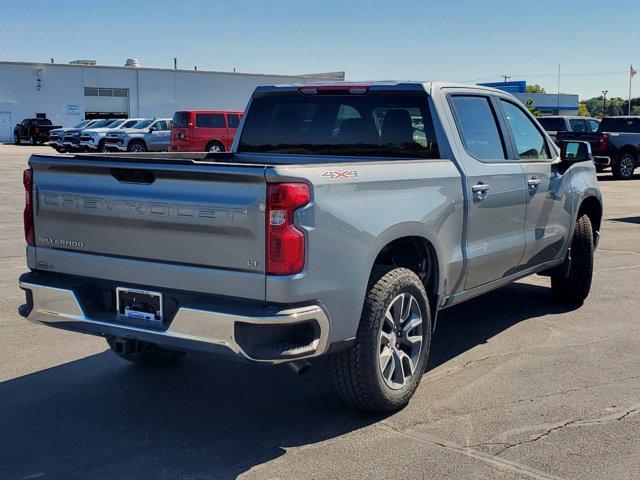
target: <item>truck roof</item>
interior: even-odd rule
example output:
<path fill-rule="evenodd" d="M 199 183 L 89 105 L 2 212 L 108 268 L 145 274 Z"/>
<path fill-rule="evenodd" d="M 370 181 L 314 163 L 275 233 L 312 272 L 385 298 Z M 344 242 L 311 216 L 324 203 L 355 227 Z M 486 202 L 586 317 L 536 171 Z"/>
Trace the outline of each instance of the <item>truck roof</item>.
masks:
<path fill-rule="evenodd" d="M 433 88 L 440 88 L 453 87 L 487 91 L 498 92 L 512 96 L 509 92 L 494 88 L 481 85 L 450 82 L 430 81 L 399 81 L 386 80 L 382 81 L 360 81 L 338 82 L 318 82 L 300 83 L 280 84 L 260 86 L 255 89 L 255 93 L 264 93 L 272 91 L 290 91 L 300 89 L 312 89 L 315 87 L 322 89 L 329 89 L 333 87 L 343 89 L 365 87 L 371 90 L 389 90 L 426 91 L 429 95 Z"/>

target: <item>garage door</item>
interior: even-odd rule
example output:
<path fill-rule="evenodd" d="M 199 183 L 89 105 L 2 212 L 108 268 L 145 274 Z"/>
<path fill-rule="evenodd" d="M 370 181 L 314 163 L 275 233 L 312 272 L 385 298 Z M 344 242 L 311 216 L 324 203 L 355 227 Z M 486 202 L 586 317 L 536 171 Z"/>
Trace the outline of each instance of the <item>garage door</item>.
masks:
<path fill-rule="evenodd" d="M 129 93 L 128 89 L 109 88 L 99 88 L 85 87 L 85 119 L 106 118 L 126 118 L 129 114 Z"/>

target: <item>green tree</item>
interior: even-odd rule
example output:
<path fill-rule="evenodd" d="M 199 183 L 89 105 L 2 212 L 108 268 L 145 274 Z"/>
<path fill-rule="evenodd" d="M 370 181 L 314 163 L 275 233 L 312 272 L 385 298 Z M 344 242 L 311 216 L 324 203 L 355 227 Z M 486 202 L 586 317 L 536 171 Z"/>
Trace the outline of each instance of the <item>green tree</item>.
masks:
<path fill-rule="evenodd" d="M 536 117 L 540 115 L 540 111 L 536 109 L 533 105 L 533 99 L 529 98 L 525 104 L 526 108 L 530 111 L 532 115 L 536 116 Z"/>
<path fill-rule="evenodd" d="M 581 116 L 590 117 L 591 115 L 587 107 L 586 102 L 581 102 L 579 105 L 578 111 L 578 115 Z"/>
<path fill-rule="evenodd" d="M 545 89 L 539 85 L 538 84 L 535 84 L 531 85 L 527 85 L 526 88 L 526 93 L 537 93 L 542 94 L 546 93 Z"/>

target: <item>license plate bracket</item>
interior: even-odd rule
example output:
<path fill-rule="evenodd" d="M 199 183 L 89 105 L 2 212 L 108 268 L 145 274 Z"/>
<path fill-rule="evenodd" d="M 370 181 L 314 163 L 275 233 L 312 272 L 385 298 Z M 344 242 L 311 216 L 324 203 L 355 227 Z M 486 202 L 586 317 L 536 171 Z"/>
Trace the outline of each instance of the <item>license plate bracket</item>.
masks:
<path fill-rule="evenodd" d="M 116 306 L 118 314 L 129 318 L 158 323 L 162 322 L 163 318 L 163 309 L 162 294 L 158 292 L 122 287 L 116 287 Z"/>

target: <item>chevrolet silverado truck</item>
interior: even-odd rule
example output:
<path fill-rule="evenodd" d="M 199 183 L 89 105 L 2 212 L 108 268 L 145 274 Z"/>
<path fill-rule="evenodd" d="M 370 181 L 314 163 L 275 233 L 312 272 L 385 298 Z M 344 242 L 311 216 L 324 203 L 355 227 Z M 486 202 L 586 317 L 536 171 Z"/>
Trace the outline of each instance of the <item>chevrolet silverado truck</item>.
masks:
<path fill-rule="evenodd" d="M 540 116 L 536 118 L 554 142 L 557 140 L 557 135 L 562 132 L 596 132 L 600 122 L 600 120 L 594 118 L 577 116 Z"/>
<path fill-rule="evenodd" d="M 61 126 L 54 126 L 50 120 L 45 118 L 29 118 L 16 125 L 14 129 L 14 144 L 19 145 L 22 140 L 28 140 L 33 145 L 41 144 L 47 141 L 51 130 L 61 128 Z"/>
<path fill-rule="evenodd" d="M 91 128 L 91 126 L 100 121 L 98 120 L 83 120 L 77 124 L 72 127 L 62 128 L 58 128 L 50 131 L 49 134 L 48 145 L 55 149 L 58 153 L 64 153 L 67 151 L 63 145 L 63 141 L 65 133 L 69 131 L 76 130 L 81 130 L 87 128 Z"/>
<path fill-rule="evenodd" d="M 602 201 L 588 143 L 567 141 L 560 152 L 537 122 L 516 98 L 500 90 L 466 85 L 383 82 L 366 84 L 351 83 L 259 87 L 255 90 L 230 152 L 55 156 L 33 155 L 24 174 L 26 197 L 24 217 L 28 271 L 18 280 L 27 297 L 18 312 L 28 320 L 59 328 L 104 337 L 117 357 L 146 365 L 175 362 L 189 351 L 202 351 L 255 362 L 286 364 L 303 373 L 317 357 L 329 354 L 338 393 L 346 401 L 362 409 L 379 412 L 394 411 L 406 405 L 424 373 L 438 312 L 532 274 L 551 276 L 551 299 L 579 305 L 588 296 L 602 216 Z"/>
<path fill-rule="evenodd" d="M 141 121 L 130 128 L 108 132 L 105 139 L 104 148 L 108 151 L 117 151 L 139 153 L 149 151 L 169 151 L 170 141 L 171 118 L 154 118 Z"/>
<path fill-rule="evenodd" d="M 88 126 L 77 128 L 65 129 L 62 140 L 62 148 L 67 152 L 74 153 L 82 152 L 86 149 L 81 145 L 80 140 L 82 133 L 85 128 L 105 128 L 116 122 L 121 121 L 117 119 L 100 119 L 95 121 Z"/>
<path fill-rule="evenodd" d="M 594 162 L 598 171 L 611 167 L 612 174 L 617 179 L 627 180 L 633 178 L 635 169 L 640 165 L 640 116 L 611 116 L 603 119 L 595 132 L 562 132 L 557 135 L 558 142 L 579 140 L 590 142 L 592 150 Z"/>
<path fill-rule="evenodd" d="M 79 143 L 81 148 L 88 152 L 106 152 L 105 143 L 106 135 L 111 132 L 129 129 L 141 121 L 146 120 L 143 118 L 118 119 L 105 127 L 98 128 L 86 127 L 80 133 Z"/>

